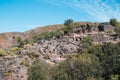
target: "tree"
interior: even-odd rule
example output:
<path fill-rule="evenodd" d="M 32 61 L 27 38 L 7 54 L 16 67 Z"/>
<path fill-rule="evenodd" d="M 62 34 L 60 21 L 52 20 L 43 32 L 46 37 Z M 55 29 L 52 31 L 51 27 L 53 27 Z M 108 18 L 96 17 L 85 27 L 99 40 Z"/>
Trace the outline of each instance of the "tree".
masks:
<path fill-rule="evenodd" d="M 67 21 L 66 19 L 64 25 L 66 26 L 70 26 L 73 22 L 73 20 L 72 19 L 68 19 Z"/>
<path fill-rule="evenodd" d="M 120 22 L 118 22 L 115 18 L 111 18 L 110 20 L 110 24 L 116 27 L 119 27 L 120 29 Z"/>
<path fill-rule="evenodd" d="M 111 80 L 119 80 L 119 75 L 111 75 Z"/>
<path fill-rule="evenodd" d="M 5 55 L 5 51 L 1 49 L 0 50 L 0 57 Z"/>
<path fill-rule="evenodd" d="M 116 34 L 120 37 L 120 27 L 116 27 L 115 30 Z"/>
<path fill-rule="evenodd" d="M 103 76 L 104 80 L 109 80 L 111 76 L 111 75 L 116 74 L 120 75 L 120 55 L 119 57 L 120 53 L 120 46 L 118 42 L 118 44 L 106 43 L 103 45 L 95 46 L 88 49 L 88 53 L 91 54 L 95 55 L 99 58 L 99 62 L 100 62 L 103 69 Z"/>
<path fill-rule="evenodd" d="M 59 30 L 54 30 L 56 31 L 46 32 L 42 33 L 34 36 L 33 37 L 34 42 L 36 42 L 43 39 L 46 40 L 48 40 L 52 38 L 59 38 L 65 33 L 63 31 Z"/>
<path fill-rule="evenodd" d="M 117 22 L 116 25 L 116 27 L 120 28 L 120 22 Z"/>
<path fill-rule="evenodd" d="M 91 46 L 93 41 L 93 38 L 91 37 L 87 37 L 83 39 L 80 44 L 82 44 L 83 49 L 84 48 L 87 48 Z"/>
<path fill-rule="evenodd" d="M 41 61 L 36 61 L 36 63 L 35 61 L 31 67 L 30 67 L 28 71 L 28 76 L 29 74 L 28 80 L 50 80 L 49 77 L 49 65 L 48 65 L 45 63 Z"/>
<path fill-rule="evenodd" d="M 64 30 L 69 32 L 73 32 L 74 27 L 73 24 L 73 20 L 71 19 L 67 19 L 69 20 L 65 20 L 64 25 L 65 25 L 65 29 Z"/>
<path fill-rule="evenodd" d="M 18 47 L 20 48 L 24 46 L 24 40 L 23 42 L 22 38 L 18 37 L 17 39 Z"/>
<path fill-rule="evenodd" d="M 118 23 L 116 19 L 115 18 L 111 18 L 110 20 L 110 24 L 113 26 L 116 26 L 117 22 Z"/>
<path fill-rule="evenodd" d="M 117 19 L 113 18 L 110 19 L 110 23 L 112 26 L 116 26 L 116 28 L 118 23 Z"/>
<path fill-rule="evenodd" d="M 65 62 L 60 63 L 57 67 L 53 68 L 51 75 L 52 73 L 52 80 L 91 80 L 89 79 L 94 80 L 100 80 L 101 78 L 101 72 L 102 74 L 100 67 L 100 65 L 98 60 L 95 56 L 88 54 L 83 54 L 85 53 L 78 55 L 74 56 L 70 56 Z"/>

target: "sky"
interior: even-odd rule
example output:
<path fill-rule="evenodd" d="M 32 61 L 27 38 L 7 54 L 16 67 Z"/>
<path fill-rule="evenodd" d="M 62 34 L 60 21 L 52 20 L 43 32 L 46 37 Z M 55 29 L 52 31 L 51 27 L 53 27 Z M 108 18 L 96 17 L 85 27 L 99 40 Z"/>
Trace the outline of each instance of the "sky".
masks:
<path fill-rule="evenodd" d="M 109 21 L 110 18 L 116 18 L 119 22 L 120 20 L 120 0 L 0 0 L 0 33 L 7 32 L 23 32 L 31 29 L 34 28 L 47 25 L 58 24 L 63 24 L 65 20 L 69 19 L 73 19 L 75 21 L 81 21 L 98 22 L 105 22 Z"/>

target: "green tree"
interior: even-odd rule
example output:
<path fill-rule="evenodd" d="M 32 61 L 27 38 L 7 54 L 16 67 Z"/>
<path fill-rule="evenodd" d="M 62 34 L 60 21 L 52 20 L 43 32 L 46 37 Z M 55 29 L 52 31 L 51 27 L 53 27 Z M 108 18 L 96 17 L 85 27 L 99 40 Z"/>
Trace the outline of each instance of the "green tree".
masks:
<path fill-rule="evenodd" d="M 28 76 L 29 74 L 28 80 L 50 80 L 49 77 L 50 79 L 49 74 L 49 65 L 46 64 L 46 63 L 39 61 L 37 61 L 33 63 L 31 67 L 30 67 L 28 71 Z"/>
<path fill-rule="evenodd" d="M 115 30 L 116 34 L 120 37 L 120 27 L 116 27 Z"/>
<path fill-rule="evenodd" d="M 24 40 L 23 42 L 22 38 L 18 37 L 17 39 L 18 47 L 20 48 L 24 46 Z"/>
<path fill-rule="evenodd" d="M 74 27 L 73 24 L 73 20 L 71 19 L 67 19 L 69 20 L 65 20 L 64 24 L 65 26 L 64 30 L 69 32 L 73 32 Z"/>
<path fill-rule="evenodd" d="M 36 42 L 43 39 L 46 40 L 53 38 L 61 38 L 59 37 L 63 36 L 64 32 L 61 30 L 55 30 L 57 31 L 45 32 L 41 34 L 35 35 L 33 38 L 33 42 Z"/>
<path fill-rule="evenodd" d="M 103 76 L 104 80 L 109 80 L 111 75 L 114 74 L 118 74 L 119 76 L 120 72 L 120 55 L 119 57 L 120 53 L 120 46 L 118 42 L 118 44 L 106 43 L 104 45 L 96 46 L 93 47 L 88 49 L 88 53 L 91 54 L 96 55 L 99 59 L 100 62 L 103 69 Z"/>
<path fill-rule="evenodd" d="M 97 57 L 93 56 L 94 55 L 84 54 L 85 53 L 78 55 L 74 56 L 70 56 L 65 62 L 60 63 L 57 67 L 53 68 L 51 75 L 52 73 L 52 80 L 91 80 L 89 79 L 94 80 L 100 80 L 101 78 L 101 72 L 102 74 L 100 67 L 99 61 L 98 61 Z"/>
<path fill-rule="evenodd" d="M 91 37 L 87 37 L 83 39 L 80 44 L 81 44 L 83 48 L 87 48 L 91 46 L 93 41 L 93 38 Z"/>
<path fill-rule="evenodd" d="M 119 80 L 119 75 L 111 75 L 111 80 Z"/>
<path fill-rule="evenodd" d="M 110 24 L 114 26 L 116 26 L 117 22 L 118 21 L 114 18 L 111 18 L 110 20 Z"/>
<path fill-rule="evenodd" d="M 116 27 L 120 28 L 120 22 L 117 22 L 116 25 Z"/>
<path fill-rule="evenodd" d="M 0 50 L 0 57 L 4 55 L 5 55 L 5 51 L 1 49 Z"/>

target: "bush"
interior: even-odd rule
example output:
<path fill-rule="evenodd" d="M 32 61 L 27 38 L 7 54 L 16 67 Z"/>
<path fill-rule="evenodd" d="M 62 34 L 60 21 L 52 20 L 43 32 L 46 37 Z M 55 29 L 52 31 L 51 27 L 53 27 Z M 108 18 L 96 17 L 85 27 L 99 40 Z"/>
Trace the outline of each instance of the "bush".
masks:
<path fill-rule="evenodd" d="M 116 27 L 115 30 L 116 34 L 120 37 L 120 27 Z"/>
<path fill-rule="evenodd" d="M 114 18 L 111 18 L 110 20 L 110 24 L 114 26 L 116 26 L 117 22 L 118 21 Z"/>
<path fill-rule="evenodd" d="M 54 70 L 53 68 L 51 75 L 52 73 L 52 80 L 89 80 L 90 78 L 94 80 L 100 80 L 101 76 L 100 65 L 98 60 L 97 57 L 87 54 L 80 54 L 82 55 L 72 56 L 67 60 L 66 61 L 61 63 L 56 67 L 54 67 Z"/>
<path fill-rule="evenodd" d="M 5 51 L 4 50 L 0 50 L 0 56 L 4 56 L 5 55 Z"/>
<path fill-rule="evenodd" d="M 120 27 L 120 22 L 117 21 L 117 19 L 113 18 L 110 19 L 110 24 L 116 27 Z"/>
<path fill-rule="evenodd" d="M 119 75 L 111 75 L 111 80 L 119 80 Z"/>
<path fill-rule="evenodd" d="M 119 76 L 120 72 L 120 55 L 119 57 L 120 53 L 120 46 L 118 42 L 118 44 L 106 43 L 104 45 L 96 46 L 88 49 L 88 53 L 94 55 L 95 55 L 99 58 L 99 62 L 100 62 L 103 69 L 103 76 L 104 80 L 109 80 L 111 75 L 114 74 L 118 74 Z"/>
<path fill-rule="evenodd" d="M 47 67 L 50 66 L 42 62 L 38 62 L 33 64 L 28 71 L 29 71 L 29 76 L 28 80 L 119 80 L 120 76 L 120 43 L 114 44 L 110 43 L 106 43 L 103 45 L 91 46 L 91 47 L 83 49 L 81 53 L 77 55 L 75 55 L 69 56 L 69 57 L 66 61 L 62 62 L 61 63 L 57 65 L 52 67 L 53 68 Z"/>
<path fill-rule="evenodd" d="M 73 20 L 71 19 L 67 19 L 69 20 L 65 20 L 64 24 L 65 28 L 64 26 L 64 31 L 73 32 L 74 28 L 73 24 Z"/>
<path fill-rule="evenodd" d="M 29 68 L 28 73 L 29 75 L 28 80 L 50 80 L 49 77 L 49 65 L 48 65 L 41 61 L 38 61 L 34 62 L 32 66 Z"/>
<path fill-rule="evenodd" d="M 13 52 L 19 49 L 17 48 L 19 47 L 12 47 L 8 49 L 8 50 Z"/>
<path fill-rule="evenodd" d="M 12 75 L 10 72 L 7 72 L 3 74 L 5 75 L 3 76 L 8 77 Z"/>
<path fill-rule="evenodd" d="M 93 42 L 93 38 L 88 36 L 89 37 L 84 38 L 81 42 L 83 48 L 87 48 L 91 46 Z"/>
<path fill-rule="evenodd" d="M 40 40 L 44 40 L 42 39 L 47 40 L 53 38 L 59 38 L 64 34 L 63 31 L 57 30 L 58 31 L 47 32 L 41 33 L 43 34 L 36 35 L 33 37 L 33 41 L 36 42 Z"/>
<path fill-rule="evenodd" d="M 27 54 L 31 59 L 38 58 L 39 56 L 33 51 L 28 51 Z"/>

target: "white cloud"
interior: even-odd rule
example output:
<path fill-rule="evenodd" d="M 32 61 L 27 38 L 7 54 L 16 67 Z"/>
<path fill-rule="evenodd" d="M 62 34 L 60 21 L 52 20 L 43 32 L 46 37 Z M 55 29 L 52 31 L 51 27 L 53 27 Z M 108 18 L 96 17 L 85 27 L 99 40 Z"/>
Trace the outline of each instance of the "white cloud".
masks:
<path fill-rule="evenodd" d="M 119 15 L 120 11 L 120 5 L 116 2 L 113 0 L 111 0 L 107 1 L 107 0 L 103 2 L 103 0 L 72 0 L 72 3 L 70 3 L 71 6 L 71 4 L 74 5 L 72 6 L 77 8 L 80 9 L 81 8 L 82 9 L 92 16 L 95 20 L 97 19 L 99 21 L 107 21 L 111 18 L 118 18 L 116 19 L 120 20 L 119 16 L 120 18 L 120 13 Z"/>
<path fill-rule="evenodd" d="M 97 21 L 95 20 L 100 21 L 109 21 L 110 18 L 115 18 L 119 20 L 120 22 L 120 4 L 116 1 L 118 0 L 44 0 L 50 3 L 58 6 L 59 4 L 59 6 L 62 5 L 67 5 L 77 10 L 78 11 L 82 9 L 82 10 L 91 16 L 91 20 Z"/>

